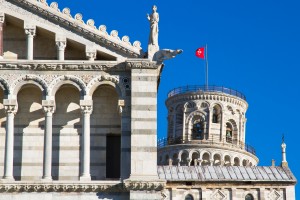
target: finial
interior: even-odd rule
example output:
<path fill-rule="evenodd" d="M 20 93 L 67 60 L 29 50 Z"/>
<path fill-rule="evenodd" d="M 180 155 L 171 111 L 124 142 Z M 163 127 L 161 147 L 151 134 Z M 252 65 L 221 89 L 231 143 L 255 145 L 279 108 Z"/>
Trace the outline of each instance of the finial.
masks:
<path fill-rule="evenodd" d="M 284 167 L 288 167 L 288 163 L 286 159 L 286 144 L 284 142 L 284 135 L 283 133 L 282 140 L 282 145 L 281 143 L 282 151 L 282 161 L 281 166 Z"/>

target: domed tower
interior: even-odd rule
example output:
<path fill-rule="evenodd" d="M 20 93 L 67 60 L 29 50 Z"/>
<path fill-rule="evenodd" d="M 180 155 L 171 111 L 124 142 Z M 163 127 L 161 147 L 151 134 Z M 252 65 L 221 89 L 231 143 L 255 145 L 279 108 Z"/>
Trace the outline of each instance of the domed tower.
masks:
<path fill-rule="evenodd" d="M 214 86 L 187 86 L 176 88 L 169 92 L 166 104 L 168 111 L 168 130 L 167 137 L 158 141 L 158 165 L 183 165 L 187 166 L 191 165 L 234 166 L 256 166 L 258 163 L 258 159 L 255 154 L 255 150 L 250 146 L 245 143 L 245 137 L 246 119 L 245 114 L 248 107 L 245 96 L 238 91 L 222 87 Z"/>

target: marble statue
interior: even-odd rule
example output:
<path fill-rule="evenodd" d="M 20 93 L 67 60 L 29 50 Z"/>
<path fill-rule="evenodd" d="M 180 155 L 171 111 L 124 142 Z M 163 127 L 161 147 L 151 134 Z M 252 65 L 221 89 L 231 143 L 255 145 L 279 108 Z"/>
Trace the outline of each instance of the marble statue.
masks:
<path fill-rule="evenodd" d="M 147 19 L 149 20 L 150 24 L 150 33 L 149 38 L 148 45 L 153 45 L 158 46 L 158 30 L 159 14 L 156 12 L 157 8 L 155 5 L 152 7 L 153 13 L 151 15 L 147 14 Z"/>

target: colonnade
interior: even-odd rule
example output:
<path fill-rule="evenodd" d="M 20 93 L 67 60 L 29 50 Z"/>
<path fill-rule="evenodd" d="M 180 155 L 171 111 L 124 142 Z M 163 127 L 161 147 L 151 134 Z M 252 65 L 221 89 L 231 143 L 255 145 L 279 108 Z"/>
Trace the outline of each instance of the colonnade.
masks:
<path fill-rule="evenodd" d="M 28 22 L 24 21 L 24 29 L 26 36 L 27 47 L 26 48 L 26 59 L 29 60 L 33 60 L 34 50 L 34 38 L 36 35 L 36 27 L 35 25 Z M 65 35 L 61 34 L 56 34 L 55 37 L 55 41 L 57 49 L 57 60 L 61 61 L 65 60 L 65 51 L 67 44 L 67 40 Z M 0 58 L 3 58 L 3 40 L 5 16 L 4 13 L 0 13 Z M 86 58 L 90 61 L 94 61 L 96 58 L 97 52 L 96 54 L 96 49 L 95 49 L 91 47 L 86 47 Z"/>
<path fill-rule="evenodd" d="M 3 102 L 7 120 L 5 129 L 6 129 L 5 153 L 4 166 L 4 172 L 3 179 L 13 181 L 14 179 L 13 172 L 14 138 L 14 118 L 16 114 L 18 109 L 18 105 L 16 99 L 4 99 Z M 80 107 L 82 114 L 83 118 L 82 125 L 82 131 L 83 147 L 81 148 L 82 152 L 82 170 L 80 180 L 87 181 L 91 180 L 90 167 L 90 116 L 93 110 L 93 100 L 80 100 Z M 55 105 L 54 100 L 43 100 L 42 103 L 43 110 L 45 114 L 44 144 L 43 155 L 44 153 L 43 169 L 43 173 L 42 180 L 47 181 L 51 181 L 52 179 L 51 171 L 52 165 L 52 128 L 53 114 L 55 111 Z"/>

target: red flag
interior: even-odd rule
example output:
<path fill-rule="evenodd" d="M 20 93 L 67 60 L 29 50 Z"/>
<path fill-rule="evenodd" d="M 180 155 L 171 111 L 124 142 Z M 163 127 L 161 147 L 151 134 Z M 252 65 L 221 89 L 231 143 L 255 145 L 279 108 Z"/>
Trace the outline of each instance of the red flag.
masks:
<path fill-rule="evenodd" d="M 205 47 L 200 47 L 202 48 L 198 48 L 195 53 L 196 56 L 203 59 L 205 58 L 204 54 L 205 50 Z"/>

